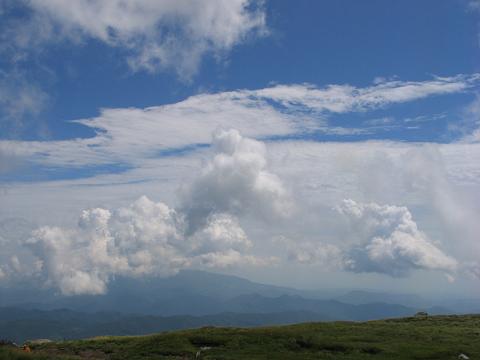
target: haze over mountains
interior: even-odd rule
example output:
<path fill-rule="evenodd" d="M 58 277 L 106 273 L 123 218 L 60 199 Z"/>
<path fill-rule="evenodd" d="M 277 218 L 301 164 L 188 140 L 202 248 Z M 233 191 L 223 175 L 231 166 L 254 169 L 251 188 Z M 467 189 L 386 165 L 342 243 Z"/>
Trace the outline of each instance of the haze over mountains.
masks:
<path fill-rule="evenodd" d="M 18 284 L 8 287 L 0 287 L 0 306 L 44 310 L 65 309 L 82 312 L 111 312 L 168 316 L 173 315 L 205 315 L 228 311 L 239 312 L 273 312 L 272 306 L 278 306 L 280 310 L 312 310 L 312 304 L 320 305 L 334 304 L 338 306 L 351 305 L 357 306 L 378 303 L 397 305 L 415 309 L 426 309 L 434 307 L 443 307 L 450 312 L 460 312 L 464 313 L 480 311 L 480 302 L 476 299 L 439 299 L 432 299 L 413 294 L 392 293 L 352 289 L 337 289 L 307 290 L 256 283 L 239 277 L 201 271 L 185 270 L 172 277 L 135 279 L 117 277 L 110 285 L 108 292 L 102 295 L 86 295 L 64 296 L 51 289 L 40 290 L 31 284 Z M 335 313 L 328 312 L 335 317 Z"/>
<path fill-rule="evenodd" d="M 183 271 L 169 278 L 152 278 L 135 281 L 131 279 L 119 278 L 112 282 L 108 292 L 104 295 L 63 296 L 49 290 L 39 291 L 35 288 L 19 285 L 8 288 L 0 288 L 0 337 L 23 341 L 29 338 L 74 338 L 110 334 L 118 335 L 137 334 L 210 325 L 223 326 L 254 326 L 313 321 L 351 320 L 356 321 L 395 317 L 410 316 L 421 309 L 436 314 L 480 312 L 480 302 L 476 299 L 449 301 L 440 299 L 436 302 L 414 295 L 374 292 L 355 290 L 304 290 L 261 284 L 237 277 L 198 271 Z"/>

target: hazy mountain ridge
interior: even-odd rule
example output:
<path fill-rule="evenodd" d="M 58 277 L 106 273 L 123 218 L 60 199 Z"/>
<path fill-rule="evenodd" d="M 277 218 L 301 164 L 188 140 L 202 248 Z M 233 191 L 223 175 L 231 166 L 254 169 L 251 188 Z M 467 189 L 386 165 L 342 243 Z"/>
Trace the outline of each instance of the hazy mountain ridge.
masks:
<path fill-rule="evenodd" d="M 116 317 L 132 315 L 169 317 L 176 316 L 193 316 L 200 317 L 222 313 L 231 313 L 240 314 L 251 313 L 262 314 L 300 312 L 315 313 L 311 320 L 364 320 L 413 315 L 417 310 L 425 310 L 433 314 L 470 313 L 480 312 L 480 302 L 473 300 L 466 300 L 453 302 L 441 301 L 434 303 L 415 295 L 387 293 L 357 290 L 340 292 L 301 290 L 257 283 L 237 277 L 200 271 L 183 271 L 169 278 L 152 278 L 135 281 L 131 279 L 117 278 L 112 282 L 108 292 L 104 295 L 61 296 L 50 290 L 39 290 L 26 284 L 18 284 L 13 288 L 0 288 L 0 307 L 12 307 L 25 309 L 46 310 L 64 309 L 84 313 L 117 313 Z M 277 316 L 278 321 L 288 320 L 288 317 Z M 52 313 L 56 320 L 59 313 Z M 237 315 L 238 325 L 242 324 Z M 208 322 L 200 322 L 203 326 Z"/>
<path fill-rule="evenodd" d="M 245 310 L 239 299 L 257 296 L 268 298 L 276 298 L 284 296 L 298 297 L 304 299 L 328 301 L 338 301 L 345 304 L 360 305 L 376 303 L 396 304 L 415 309 L 425 309 L 439 306 L 446 309 L 436 312 L 480 313 L 480 301 L 474 299 L 449 301 L 440 299 L 435 302 L 413 295 L 354 290 L 303 290 L 256 283 L 239 277 L 199 271 L 182 271 L 176 275 L 168 278 L 150 278 L 139 280 L 116 278 L 111 284 L 105 295 L 62 296 L 51 290 L 40 290 L 29 284 L 19 284 L 11 288 L 0 288 L 0 306 L 5 307 L 10 306 L 42 310 L 67 309 L 83 312 L 100 312 L 104 311 L 168 316 L 189 314 L 198 316 L 230 311 L 241 312 Z"/>
<path fill-rule="evenodd" d="M 105 335 L 139 335 L 171 330 L 176 330 L 209 326 L 225 326 L 248 327 L 264 325 L 271 325 L 290 324 L 309 321 L 320 321 L 327 320 L 324 315 L 303 311 L 295 311 L 279 313 L 258 314 L 250 313 L 241 314 L 233 313 L 223 313 L 202 316 L 180 315 L 167 317 L 147 315 L 130 315 L 115 313 L 84 313 L 67 310 L 55 310 L 47 311 L 10 308 L 0 308 L 0 338 L 6 338 L 20 343 L 29 339 L 46 338 L 59 340 L 66 339 L 77 339 Z"/>
<path fill-rule="evenodd" d="M 20 341 L 32 338 L 77 338 L 107 334 L 116 335 L 142 334 L 210 325 L 223 326 L 251 326 L 289 324 L 299 322 L 345 320 L 359 321 L 410 316 L 423 309 L 432 314 L 448 314 L 456 311 L 436 305 L 414 295 L 403 295 L 355 290 L 327 298 L 335 292 L 310 291 L 260 284 L 237 277 L 198 271 L 185 271 L 169 278 L 154 278 L 137 281 L 129 279 L 115 279 L 106 295 L 86 296 L 61 296 L 49 290 L 41 290 L 22 285 L 9 289 L 0 289 L 0 336 Z M 469 309 L 477 303 L 465 301 L 464 309 Z M 394 303 L 397 299 L 411 304 Z"/>
<path fill-rule="evenodd" d="M 126 314 L 110 312 L 84 313 L 66 309 L 52 310 L 43 310 L 12 308 L 0 308 L 0 338 L 7 338 L 19 342 L 36 338 L 69 339 L 82 338 L 103 335 L 126 335 L 145 334 L 162 331 L 184 329 L 205 326 L 234 326 L 239 327 L 289 324 L 301 322 L 343 320 L 368 320 L 408 316 L 413 315 L 417 310 L 399 305 L 384 304 L 380 303 L 359 305 L 344 304 L 337 301 L 329 301 L 306 299 L 296 296 L 290 296 L 286 295 L 274 298 L 253 295 L 234 298 L 224 309 L 218 308 L 219 312 L 215 314 L 199 316 L 187 315 L 163 316 Z"/>

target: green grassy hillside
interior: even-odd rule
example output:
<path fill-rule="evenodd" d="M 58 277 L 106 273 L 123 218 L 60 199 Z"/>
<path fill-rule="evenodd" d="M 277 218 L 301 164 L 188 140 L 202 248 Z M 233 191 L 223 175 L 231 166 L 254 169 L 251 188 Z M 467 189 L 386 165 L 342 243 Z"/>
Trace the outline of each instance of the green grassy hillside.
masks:
<path fill-rule="evenodd" d="M 480 315 L 475 316 L 439 316 L 423 318 L 409 318 L 364 322 L 310 323 L 286 326 L 255 328 L 216 328 L 212 327 L 142 336 L 130 337 L 104 337 L 82 340 L 33 345 L 31 355 L 3 349 L 0 353 L 0 359 L 161 359 L 335 359 L 458 359 L 459 354 L 463 353 L 472 359 L 480 359 Z"/>

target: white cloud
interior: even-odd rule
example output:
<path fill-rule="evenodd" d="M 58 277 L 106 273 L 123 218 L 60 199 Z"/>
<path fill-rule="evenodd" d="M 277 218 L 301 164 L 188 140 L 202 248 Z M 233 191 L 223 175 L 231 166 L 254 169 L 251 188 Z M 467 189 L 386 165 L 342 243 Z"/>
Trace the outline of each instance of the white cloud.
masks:
<path fill-rule="evenodd" d="M 226 53 L 233 47 L 251 37 L 267 34 L 265 15 L 262 2 L 250 0 L 209 0 L 200 2 L 184 0 L 140 0 L 130 1 L 114 0 L 102 1 L 80 0 L 67 2 L 58 0 L 30 0 L 23 4 L 32 11 L 29 21 L 10 25 L 16 31 L 10 31 L 10 41 L 14 41 L 18 51 L 24 50 L 30 47 L 41 47 L 50 42 L 66 40 L 77 44 L 90 39 L 98 40 L 110 46 L 122 49 L 129 65 L 134 70 L 145 70 L 153 72 L 162 69 L 174 69 L 182 79 L 188 79 L 195 74 L 203 56 L 209 53 L 219 57 Z"/>
<path fill-rule="evenodd" d="M 365 133 L 365 129 L 330 127 L 326 122 L 326 118 L 330 112 L 338 113 L 360 111 L 382 107 L 392 103 L 410 101 L 424 97 L 468 90 L 478 82 L 478 75 L 449 77 L 419 82 L 404 82 L 398 81 L 378 84 L 367 88 L 356 88 L 346 85 L 337 85 L 319 89 L 309 85 L 286 85 L 257 90 L 242 90 L 212 94 L 196 95 L 175 104 L 139 109 L 134 108 L 122 109 L 104 109 L 98 117 L 76 121 L 96 131 L 96 136 L 92 138 L 55 141 L 0 142 L 15 148 L 18 153 L 32 161 L 48 166 L 79 167 L 121 163 L 136 166 L 167 151 L 174 151 L 209 143 L 211 133 L 220 127 L 226 129 L 235 128 L 247 137 L 262 138 L 297 135 L 314 130 L 337 135 L 348 135 Z M 317 113 L 307 116 L 304 111 Z M 298 106 L 303 114 L 299 116 Z"/>
<path fill-rule="evenodd" d="M 465 263 L 478 261 L 475 256 L 480 250 L 478 236 L 480 229 L 477 219 L 480 212 L 480 176 L 480 147 L 476 144 L 427 144 L 374 141 L 351 143 L 291 141 L 269 143 L 271 169 L 290 187 L 295 199 L 300 217 L 284 226 L 280 222 L 272 232 L 293 239 L 287 248 L 290 260 L 305 264 L 320 265 L 324 268 L 345 269 L 349 251 L 355 247 L 355 240 L 363 239 L 358 256 L 363 255 L 366 259 L 361 263 L 371 265 L 371 270 L 379 273 L 400 275 L 414 269 L 431 267 L 434 262 L 421 265 L 421 253 L 411 253 L 409 260 L 404 262 L 405 268 L 402 273 L 400 253 L 409 253 L 401 247 L 411 241 L 418 250 L 436 252 L 423 242 L 417 243 L 417 239 L 426 239 L 450 258 L 454 258 L 458 262 L 457 273 L 465 273 Z M 349 228 L 331 208 L 336 206 L 345 198 L 358 199 L 359 204 L 404 204 L 420 229 L 415 236 L 406 235 L 393 230 L 382 236 L 383 242 L 377 241 L 370 246 L 371 255 L 365 248 L 375 236 L 362 236 Z M 376 252 L 380 254 L 381 245 L 391 250 L 394 258 L 398 263 L 386 265 L 370 258 Z M 400 223 L 401 207 L 395 206 Z"/>
<path fill-rule="evenodd" d="M 223 252 L 213 252 L 201 255 L 196 258 L 197 262 L 203 266 L 210 267 L 223 268 L 234 265 L 255 266 L 255 267 L 262 266 L 270 266 L 278 263 L 278 258 L 272 256 L 263 258 L 250 255 L 245 255 L 238 251 L 231 249 Z"/>
<path fill-rule="evenodd" d="M 470 10 L 475 11 L 480 11 L 480 1 L 478 0 L 470 0 L 467 5 Z"/>
<path fill-rule="evenodd" d="M 429 270 L 442 271 L 450 277 L 460 272 L 465 272 L 465 265 L 459 264 L 457 260 L 440 249 L 441 244 L 431 240 L 424 232 L 420 231 L 409 210 L 405 206 L 383 205 L 372 203 L 358 203 L 350 199 L 342 201 L 340 205 L 336 206 L 335 210 L 340 217 L 331 216 L 325 212 L 316 212 L 313 216 L 317 218 L 319 225 L 315 230 L 319 233 L 307 236 L 310 231 L 308 222 L 304 224 L 303 232 L 296 230 L 297 239 L 282 236 L 273 243 L 286 248 L 288 261 L 299 264 L 310 266 L 314 265 L 325 271 L 344 271 L 358 273 L 374 273 L 387 275 L 395 277 L 404 277 L 408 275 L 414 270 Z M 304 212 L 312 212 L 312 208 L 306 208 Z M 331 232 L 331 235 L 322 234 L 322 232 Z"/>
<path fill-rule="evenodd" d="M 0 142 L 0 175 L 8 173 L 21 167 L 22 163 L 22 159 L 17 153 L 14 144 L 4 142 L 4 143 Z"/>
<path fill-rule="evenodd" d="M 343 255 L 340 248 L 337 246 L 332 244 L 319 242 L 295 240 L 282 236 L 274 240 L 274 243 L 286 248 L 288 260 L 301 264 L 307 265 L 320 264 L 324 269 L 331 270 L 337 270 L 344 267 L 343 261 L 344 263 Z"/>
<path fill-rule="evenodd" d="M 446 255 L 422 232 L 418 228 L 409 210 L 405 207 L 386 205 L 380 205 L 373 203 L 361 204 L 351 200 L 344 200 L 343 204 L 337 210 L 348 219 L 351 225 L 352 246 L 348 251 L 348 257 L 346 261 L 346 269 L 357 272 L 374 272 L 385 273 L 395 276 L 403 276 L 413 269 L 441 270 L 452 273 L 457 267 L 457 261 L 451 257 Z"/>
<path fill-rule="evenodd" d="M 461 131 L 463 136 L 460 142 L 471 143 L 480 143 L 480 94 L 477 93 L 473 101 L 464 108 L 463 115 L 464 118 L 460 125 L 450 125 L 455 129 L 453 130 Z"/>
<path fill-rule="evenodd" d="M 27 80 L 25 74 L 16 70 L 5 72 L 0 69 L 0 129 L 3 134 L 14 134 L 20 131 L 24 126 L 25 117 L 38 115 L 45 107 L 48 97 L 46 93 L 35 84 Z"/>
<path fill-rule="evenodd" d="M 364 122 L 364 124 L 371 126 L 386 126 L 390 125 L 395 122 L 395 118 L 389 116 L 387 117 L 386 117 L 370 119 Z"/>
<path fill-rule="evenodd" d="M 0 71 L 0 131 L 14 139 L 23 130 L 26 120 L 36 116 L 46 107 L 49 98 L 45 87 L 31 78 L 40 78 L 54 80 L 54 72 L 42 63 L 43 54 L 48 51 L 50 46 L 68 42 L 72 46 L 80 46 L 91 40 L 119 49 L 118 53 L 132 71 L 156 72 L 161 70 L 172 71 L 183 81 L 189 81 L 197 72 L 205 55 L 211 55 L 217 60 L 225 59 L 232 48 L 244 42 L 267 34 L 266 16 L 262 0 L 208 0 L 202 1 L 180 0 L 77 0 L 73 1 L 53 0 L 23 0 L 19 1 L 1 1 L 0 6 L 2 17 L 0 24 L 0 53 L 5 71 Z M 38 133 L 45 132 L 44 123 L 37 121 L 28 125 L 40 126 Z"/>
<path fill-rule="evenodd" d="M 262 259 L 246 253 L 253 245 L 233 214 L 254 211 L 267 215 L 279 213 L 283 216 L 289 203 L 281 183 L 274 175 L 266 171 L 265 149 L 263 144 L 253 140 L 243 138 L 236 130 L 217 132 L 214 137 L 214 148 L 217 153 L 211 163 L 207 164 L 204 173 L 183 193 L 181 209 L 176 210 L 161 202 L 156 203 L 143 196 L 129 206 L 112 211 L 100 207 L 83 211 L 77 226 L 72 229 L 46 226 L 36 229 L 26 243 L 42 264 L 41 272 L 47 285 L 58 287 L 64 294 L 105 293 L 110 278 L 115 275 L 138 276 L 147 274 L 168 275 L 176 272 L 180 269 L 193 266 L 223 267 L 241 263 L 259 265 L 270 263 L 272 259 Z"/>
<path fill-rule="evenodd" d="M 189 188 L 184 190 L 182 208 L 187 217 L 189 231 L 193 232 L 205 223 L 211 214 L 215 212 L 227 212 L 237 214 L 248 214 L 269 219 L 273 217 L 286 217 L 292 210 L 292 204 L 287 192 L 278 177 L 266 170 L 266 150 L 264 144 L 254 140 L 243 138 L 237 130 L 215 132 L 213 140 L 213 146 L 216 154 L 212 161 L 207 165 L 202 173 Z"/>
<path fill-rule="evenodd" d="M 147 160 L 161 155 L 162 151 L 179 150 L 199 144 L 209 144 L 212 132 L 219 128 L 236 128 L 246 136 L 251 137 L 281 136 L 297 132 L 297 126 L 293 118 L 275 110 L 270 104 L 250 99 L 248 96 L 233 92 L 234 93 L 207 94 L 194 96 L 175 104 L 143 109 L 106 109 L 96 118 L 76 121 L 97 131 L 97 135 L 93 138 L 58 141 L 0 142 L 16 149 L 19 154 L 49 166 L 77 167 L 115 163 L 125 163 L 137 165 Z"/>
<path fill-rule="evenodd" d="M 340 113 L 356 111 L 364 111 L 382 107 L 394 103 L 401 103 L 424 98 L 428 96 L 461 92 L 473 87 L 480 79 L 479 73 L 471 76 L 460 75 L 449 77 L 438 77 L 428 81 L 401 81 L 397 80 L 377 83 L 370 87 L 358 88 L 347 85 L 330 85 L 325 88 L 319 89 L 311 85 L 280 85 L 270 88 L 263 89 L 256 92 L 257 96 L 266 98 L 276 101 L 289 108 L 301 106 L 321 112 L 326 112 Z"/>
<path fill-rule="evenodd" d="M 181 192 L 185 198 L 175 209 L 180 225 L 179 234 L 185 229 L 185 214 L 181 205 L 188 203 L 188 194 L 206 192 L 199 184 L 209 185 L 224 179 L 225 189 L 232 189 L 232 178 L 243 184 L 253 183 L 259 171 L 244 171 L 252 177 L 246 180 L 234 174 L 243 158 L 248 169 L 265 162 L 269 165 L 261 170 L 276 174 L 295 200 L 295 211 L 292 216 L 271 221 L 265 226 L 258 222 L 257 209 L 262 205 L 254 205 L 253 216 L 237 207 L 244 199 L 237 200 L 242 191 L 224 192 L 224 202 L 217 204 L 214 195 L 201 216 L 207 216 L 207 222 L 168 258 L 177 259 L 175 263 L 152 263 L 148 246 L 134 246 L 128 261 L 132 262 L 126 273 L 136 277 L 144 273 L 167 274 L 174 268 L 223 266 L 230 264 L 266 265 L 275 263 L 273 256 L 292 260 L 309 266 L 319 264 L 328 270 L 345 269 L 354 242 L 349 242 L 353 233 L 331 208 L 347 197 L 360 199 L 359 207 L 374 202 L 378 204 L 405 204 L 409 211 L 393 205 L 395 216 L 390 220 L 391 232 L 386 230 L 381 242 L 371 244 L 374 235 L 362 238 L 363 252 L 370 265 L 375 264 L 377 272 L 399 275 L 414 269 L 428 269 L 437 266 L 423 253 L 430 251 L 436 258 L 435 248 L 448 258 L 458 259 L 458 274 L 463 273 L 464 262 L 474 261 L 479 248 L 475 233 L 480 184 L 475 174 L 479 171 L 480 147 L 475 144 L 458 144 L 430 145 L 388 142 L 318 143 L 299 141 L 269 142 L 267 150 L 256 141 L 245 141 L 234 131 L 218 131 L 215 138 L 216 146 L 188 154 L 149 160 L 138 168 L 119 175 L 103 175 L 88 179 L 14 185 L 2 197 L 1 217 L 7 214 L 28 216 L 42 223 L 60 222 L 82 207 L 105 203 L 110 208 L 144 192 L 175 204 L 174 191 L 181 182 L 192 183 Z M 128 210 L 131 206 L 120 205 L 123 211 L 111 211 L 112 217 L 117 220 L 108 229 L 115 228 L 119 238 L 129 238 L 126 231 L 132 222 L 149 234 L 160 232 L 152 220 L 140 210 Z M 402 233 L 395 230 L 395 218 L 400 225 L 406 212 L 414 214 L 418 233 Z M 293 240 L 287 244 L 272 246 L 265 240 L 273 235 L 283 235 Z M 92 291 L 97 291 L 101 272 L 88 274 L 93 280 Z M 374 250 L 386 258 L 393 256 L 393 260 L 374 258 Z M 46 201 L 50 204 L 48 215 L 42 210 Z M 104 276 L 106 286 L 112 270 L 108 270 Z M 208 201 L 208 197 L 196 196 L 200 203 Z M 68 225 L 61 230 L 74 229 L 78 228 Z M 377 205 L 381 216 L 384 205 Z M 393 255 L 384 254 L 381 249 L 390 251 Z M 413 250 L 404 247 L 411 242 Z M 163 204 L 170 212 L 174 209 Z M 275 207 L 265 207 L 274 212 Z M 440 197 L 451 201 L 439 201 Z"/>
<path fill-rule="evenodd" d="M 240 251 L 244 251 L 252 247 L 252 243 L 238 223 L 236 219 L 224 213 L 211 215 L 206 223 L 206 226 L 195 233 L 191 240 L 194 253 L 208 253 L 220 250 L 225 251 L 231 249 Z"/>
<path fill-rule="evenodd" d="M 100 208 L 96 208 L 83 211 L 77 227 L 71 229 L 45 226 L 34 231 L 26 243 L 36 257 L 41 261 L 40 274 L 47 286 L 58 287 L 65 295 L 80 294 L 97 294 L 106 293 L 109 281 L 114 275 L 139 276 L 150 274 L 161 276 L 170 275 L 183 268 L 194 266 L 223 267 L 243 263 L 259 265 L 264 263 L 262 259 L 244 253 L 253 245 L 234 218 L 226 214 L 216 214 L 211 216 L 203 228 L 191 236 L 186 235 L 182 215 L 161 202 L 156 203 L 143 196 L 129 206 L 112 211 Z M 17 259 L 16 272 L 21 271 L 21 266 Z"/>
<path fill-rule="evenodd" d="M 318 126 L 328 127 L 325 121 L 331 111 L 349 112 L 389 105 L 389 101 L 404 101 L 389 95 L 379 102 L 360 95 L 365 92 L 374 93 L 377 87 L 352 91 L 347 105 L 334 109 L 308 104 L 308 99 L 321 100 L 328 88 L 314 89 L 301 85 L 311 95 L 294 98 L 283 107 L 279 99 L 263 95 L 263 90 L 243 90 L 214 94 L 197 95 L 175 104 L 143 109 L 107 109 L 95 118 L 78 121 L 97 131 L 97 135 L 88 139 L 34 142 L 1 141 L 0 148 L 39 167 L 68 169 L 110 164 L 126 164 L 130 168 L 120 174 L 105 174 L 70 180 L 7 184 L 2 191 L 0 218 L 22 216 L 44 224 L 58 224 L 74 244 L 81 230 L 72 224 L 72 215 L 86 208 L 129 209 L 128 204 L 143 193 L 159 200 L 181 220 L 177 228 L 180 238 L 187 238 L 182 248 L 174 248 L 169 259 L 163 265 L 152 262 L 149 248 L 142 245 L 120 258 L 127 259 L 126 270 L 99 260 L 92 266 L 87 262 L 75 265 L 66 279 L 54 277 L 55 269 L 42 275 L 53 284 L 64 286 L 67 292 L 76 292 L 71 284 L 80 283 L 80 292 L 85 292 L 90 281 L 92 292 L 104 291 L 110 277 L 119 272 L 139 277 L 144 273 L 164 274 L 186 266 L 221 266 L 231 264 L 270 264 L 285 256 L 304 264 L 322 264 L 331 269 L 345 269 L 351 244 L 337 239 L 350 239 L 346 228 L 332 208 L 345 198 L 357 199 L 360 204 L 404 204 L 415 218 L 418 233 L 392 231 L 376 240 L 364 240 L 362 253 L 370 266 L 383 273 L 400 275 L 414 269 L 437 268 L 447 272 L 447 261 L 435 263 L 441 256 L 433 250 L 438 248 L 446 258 L 458 259 L 458 275 L 464 271 L 464 263 L 475 262 L 474 256 L 480 249 L 477 241 L 480 185 L 480 143 L 429 144 L 376 141 L 341 143 L 270 139 L 295 136 Z M 416 83 L 417 98 L 425 97 L 426 89 L 435 89 L 430 95 L 454 91 L 468 91 L 476 79 L 472 76 Z M 296 240 L 289 245 L 271 247 L 267 239 L 278 234 Z M 117 220 L 117 211 L 112 211 L 107 230 L 125 230 Z M 236 131 L 221 131 L 232 126 L 251 138 L 266 139 L 268 149 L 257 141 L 240 137 Z M 179 184 L 190 184 L 182 188 L 180 198 L 174 197 Z M 185 234 L 185 227 L 195 219 L 201 219 Z M 125 224 L 140 221 L 132 214 Z M 295 211 L 291 212 L 291 199 L 295 199 Z M 217 132 L 211 147 L 211 132 Z M 223 241 L 212 241 L 216 233 Z M 44 244 L 51 236 L 47 236 L 38 243 Z M 22 267 L 26 260 L 18 255 Z M 401 90 L 405 82 L 395 85 Z M 429 251 L 436 261 L 426 256 Z M 267 228 L 260 220 L 268 220 Z M 48 202 L 50 211 L 43 211 Z M 290 214 L 288 220 L 281 214 Z"/>

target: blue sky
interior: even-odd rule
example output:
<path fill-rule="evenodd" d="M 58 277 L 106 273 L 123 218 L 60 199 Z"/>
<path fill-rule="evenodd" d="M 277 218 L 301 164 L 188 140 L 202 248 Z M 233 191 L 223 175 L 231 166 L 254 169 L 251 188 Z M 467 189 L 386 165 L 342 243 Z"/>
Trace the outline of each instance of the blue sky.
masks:
<path fill-rule="evenodd" d="M 211 268 L 269 281 L 315 287 L 340 278 L 345 287 L 358 282 L 370 287 L 400 286 L 416 290 L 416 283 L 431 284 L 431 292 L 447 280 L 452 291 L 477 285 L 480 268 L 472 254 L 479 250 L 477 237 L 480 193 L 479 46 L 480 2 L 463 0 L 273 1 L 238 0 L 178 1 L 16 1 L 4 0 L 0 2 L 0 212 L 1 223 L 20 218 L 31 222 L 33 235 L 28 239 L 5 235 L 0 280 L 36 274 L 66 294 L 106 292 L 111 276 L 147 274 L 169 275 L 183 268 Z M 99 244 L 111 241 L 116 251 L 94 262 L 86 256 L 74 264 L 66 262 L 82 236 L 91 239 L 82 245 L 85 255 Z M 122 224 L 156 223 L 144 238 L 124 236 Z M 166 252 L 164 245 L 180 260 L 164 259 L 154 265 L 149 256 Z M 191 249 L 179 248 L 173 239 L 191 241 Z M 38 270 L 24 265 L 38 259 Z M 279 264 L 293 270 L 279 271 Z M 136 246 L 121 247 L 130 241 Z"/>
<path fill-rule="evenodd" d="M 396 77 L 403 80 L 425 80 L 433 75 L 446 76 L 478 72 L 478 13 L 469 9 L 465 1 L 432 1 L 421 2 L 371 1 L 362 2 L 346 1 L 327 1 L 323 2 L 299 1 L 294 6 L 288 1 L 265 2 L 265 10 L 269 34 L 249 40 L 237 46 L 218 60 L 211 54 L 206 54 L 194 75 L 184 81 L 170 71 L 159 71 L 153 74 L 143 71 L 133 72 L 124 61 L 127 50 L 114 48 L 96 39 L 86 37 L 78 44 L 63 40 L 50 44 L 20 64 L 12 65 L 5 56 L 3 63 L 6 72 L 16 68 L 24 72 L 28 81 L 38 85 L 46 94 L 45 104 L 32 123 L 18 131 L 3 131 L 2 138 L 34 139 L 44 137 L 58 139 L 92 135 L 85 128 L 69 125 L 68 120 L 95 116 L 102 107 L 142 107 L 173 103 L 200 92 L 214 92 L 244 88 L 250 89 L 263 88 L 272 83 L 294 84 L 307 82 L 321 87 L 330 84 L 350 84 L 356 86 L 366 86 L 379 77 L 391 78 Z M 399 116 L 411 117 L 428 112 L 452 112 L 452 118 L 468 99 L 467 95 L 456 98 L 435 100 L 430 103 L 416 103 L 390 110 Z M 429 129 L 425 131 L 412 131 L 398 135 L 406 138 L 445 141 L 445 132 Z M 29 10 L 5 2 L 5 25 L 10 20 L 29 16 Z M 40 121 L 46 128 L 37 129 L 35 121 Z M 393 137 L 397 135 L 387 133 L 379 136 Z M 444 129 L 444 124 L 440 123 L 438 127 Z"/>

